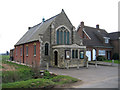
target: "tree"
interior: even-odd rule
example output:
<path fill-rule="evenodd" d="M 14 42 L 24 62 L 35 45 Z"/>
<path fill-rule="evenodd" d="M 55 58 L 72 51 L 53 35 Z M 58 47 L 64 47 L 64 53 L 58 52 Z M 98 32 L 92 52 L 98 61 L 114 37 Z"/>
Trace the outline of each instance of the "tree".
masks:
<path fill-rule="evenodd" d="M 9 55 L 9 53 L 10 52 L 6 51 L 6 55 Z"/>

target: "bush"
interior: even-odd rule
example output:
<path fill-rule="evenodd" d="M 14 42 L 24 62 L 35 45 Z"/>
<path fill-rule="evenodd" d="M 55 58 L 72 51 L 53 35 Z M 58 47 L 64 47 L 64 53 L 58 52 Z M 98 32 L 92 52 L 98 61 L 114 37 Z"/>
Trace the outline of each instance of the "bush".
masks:
<path fill-rule="evenodd" d="M 117 60 L 119 60 L 119 54 L 118 53 L 114 53 L 112 57 L 112 59 Z"/>
<path fill-rule="evenodd" d="M 108 60 L 103 56 L 97 56 L 96 60 L 97 58 L 97 61 L 101 61 Z"/>
<path fill-rule="evenodd" d="M 45 72 L 44 70 L 44 77 L 42 78 L 46 79 L 49 79 L 54 77 L 55 75 L 48 73 L 50 72 L 46 70 Z"/>

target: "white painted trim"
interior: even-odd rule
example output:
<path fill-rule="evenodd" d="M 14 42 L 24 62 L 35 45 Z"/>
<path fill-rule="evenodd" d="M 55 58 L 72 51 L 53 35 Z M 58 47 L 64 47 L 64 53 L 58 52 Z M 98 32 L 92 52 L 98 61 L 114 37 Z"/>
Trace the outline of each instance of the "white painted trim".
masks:
<path fill-rule="evenodd" d="M 71 33 L 70 29 L 68 29 L 65 25 L 62 25 L 58 26 L 55 30 L 57 31 L 59 28 L 64 27 Z"/>
<path fill-rule="evenodd" d="M 88 35 L 84 29 L 83 27 L 83 32 L 86 34 L 89 39 L 91 39 L 89 35 Z"/>
<path fill-rule="evenodd" d="M 56 49 L 54 49 L 53 51 L 53 55 L 55 51 L 57 51 L 59 55 L 59 51 Z"/>
<path fill-rule="evenodd" d="M 111 39 L 108 37 L 103 37 L 103 38 L 107 39 Z"/>

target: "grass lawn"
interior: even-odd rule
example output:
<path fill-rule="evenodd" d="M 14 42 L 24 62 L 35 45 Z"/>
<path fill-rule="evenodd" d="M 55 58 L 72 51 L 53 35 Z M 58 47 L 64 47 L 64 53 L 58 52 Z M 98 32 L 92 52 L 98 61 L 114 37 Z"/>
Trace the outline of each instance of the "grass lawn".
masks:
<path fill-rule="evenodd" d="M 5 83 L 19 81 L 25 80 L 32 79 L 33 72 L 32 72 L 31 68 L 30 68 L 27 66 L 20 65 L 18 64 L 3 60 L 2 63 L 3 64 L 4 64 L 8 66 L 13 68 L 14 66 L 15 70 L 12 71 L 2 71 L 2 82 Z M 9 70 L 9 68 L 7 69 Z"/>
<path fill-rule="evenodd" d="M 120 60 L 113 60 L 115 61 L 113 62 L 118 64 L 119 63 L 120 65 Z M 112 60 L 105 60 L 102 62 L 107 62 L 112 63 Z"/>
<path fill-rule="evenodd" d="M 3 64 L 1 65 L 5 65 L 4 68 L 1 69 L 7 69 L 7 68 L 8 66 L 14 68 L 14 70 L 9 70 L 8 68 L 8 71 L 4 71 L 0 71 L 1 73 L 2 72 L 2 74 L 0 73 L 0 76 L 2 76 L 2 88 L 51 88 L 58 85 L 62 85 L 72 83 L 79 81 L 78 79 L 74 78 L 69 76 L 59 75 L 50 74 L 49 71 L 45 71 L 44 74 L 44 76 L 36 78 L 36 80 L 34 77 L 35 73 L 31 67 L 26 66 L 14 63 L 7 61 L 6 62 L 6 57 L 8 58 L 8 56 L 6 56 L 5 58 L 5 55 L 2 61 Z M 41 74 L 39 73 L 38 73 L 39 75 Z M 7 67 L 5 67 L 6 65 Z"/>
<path fill-rule="evenodd" d="M 47 79 L 40 78 L 36 79 L 32 79 L 24 81 L 20 81 L 18 82 L 8 83 L 2 84 L 2 88 L 52 88 L 57 85 L 61 85 L 71 83 L 79 81 L 78 80 L 78 79 L 67 76 L 59 75 L 57 76 L 53 77 L 55 78 Z"/>

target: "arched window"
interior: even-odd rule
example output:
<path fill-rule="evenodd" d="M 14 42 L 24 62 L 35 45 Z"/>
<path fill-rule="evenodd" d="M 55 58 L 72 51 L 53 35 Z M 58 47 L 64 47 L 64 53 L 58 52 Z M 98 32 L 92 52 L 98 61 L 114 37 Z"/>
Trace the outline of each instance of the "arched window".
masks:
<path fill-rule="evenodd" d="M 69 30 L 67 33 L 67 44 L 69 44 Z"/>
<path fill-rule="evenodd" d="M 69 33 L 70 33 L 68 29 L 63 26 L 59 28 L 58 28 L 56 32 L 56 42 L 58 45 L 61 44 L 69 44 L 70 37 Z"/>
<path fill-rule="evenodd" d="M 49 48 L 49 44 L 47 42 L 45 45 L 45 55 L 48 55 Z"/>
<path fill-rule="evenodd" d="M 57 44 L 59 44 L 59 30 L 57 30 Z"/>
<path fill-rule="evenodd" d="M 64 31 L 64 44 L 66 44 L 66 31 Z"/>
<path fill-rule="evenodd" d="M 61 31 L 60 34 L 61 44 L 63 44 L 63 31 Z"/>

